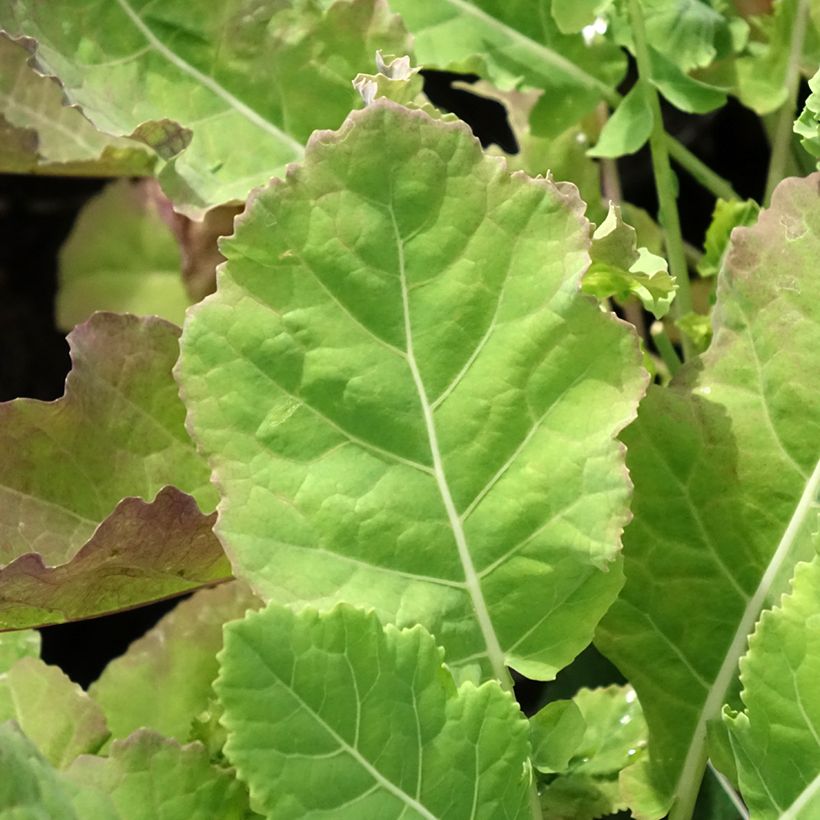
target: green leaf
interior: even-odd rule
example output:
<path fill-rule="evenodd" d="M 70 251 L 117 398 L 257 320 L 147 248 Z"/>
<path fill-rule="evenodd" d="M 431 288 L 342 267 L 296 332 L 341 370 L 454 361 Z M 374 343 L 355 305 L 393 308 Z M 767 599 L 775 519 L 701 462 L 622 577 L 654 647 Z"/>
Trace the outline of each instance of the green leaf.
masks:
<path fill-rule="evenodd" d="M 208 468 L 196 452 L 183 426 L 184 410 L 170 371 L 178 354 L 179 329 L 161 320 L 98 314 L 69 334 L 73 365 L 63 398 L 51 403 L 19 399 L 0 406 L 0 444 L 5 455 L 0 494 L 3 503 L 0 530 L 0 580 L 0 628 L 17 628 L 88 616 L 179 593 L 230 575 L 222 550 L 210 530 L 213 520 L 200 512 L 214 507 L 215 497 Z"/>
<path fill-rule="evenodd" d="M 60 282 L 56 305 L 57 324 L 66 331 L 89 318 L 96 310 L 143 315 L 156 315 L 178 324 L 182 323 L 186 309 L 191 302 L 182 279 L 180 247 L 161 208 L 171 211 L 152 182 L 144 181 L 138 183 L 122 180 L 111 184 L 83 207 L 72 230 L 60 251 L 58 269 Z"/>
<path fill-rule="evenodd" d="M 642 85 L 638 82 L 623 99 L 602 130 L 596 145 L 587 152 L 589 156 L 601 158 L 615 158 L 637 152 L 647 141 L 652 130 L 654 121 L 652 112 Z"/>
<path fill-rule="evenodd" d="M 675 320 L 675 324 L 689 339 L 698 353 L 704 352 L 708 347 L 712 338 L 712 322 L 710 316 L 693 312 L 690 312 Z"/>
<path fill-rule="evenodd" d="M 551 5 L 552 16 L 561 32 L 566 34 L 577 33 L 594 22 L 595 18 L 604 14 L 613 4 L 613 0 L 552 0 Z"/>
<path fill-rule="evenodd" d="M 726 90 L 690 77 L 683 72 L 676 64 L 663 53 L 650 47 L 651 69 L 652 73 L 650 80 L 667 100 L 684 112 L 701 114 L 709 112 L 726 104 Z"/>
<path fill-rule="evenodd" d="M 586 728 L 586 723 L 577 705 L 572 700 L 560 700 L 550 703 L 538 711 L 530 720 L 533 765 L 539 772 L 548 773 L 566 771 L 570 759 L 575 753 L 583 739 Z"/>
<path fill-rule="evenodd" d="M 212 589 L 199 591 L 191 598 L 181 603 L 144 636 L 132 644 L 124 655 L 110 662 L 101 676 L 89 689 L 90 696 L 104 709 L 113 738 L 123 738 L 139 728 L 146 727 L 182 742 L 188 741 L 193 719 L 208 708 L 212 696 L 211 685 L 218 672 L 216 655 L 222 646 L 222 628 L 224 623 L 243 616 L 247 610 L 260 604 L 243 584 L 234 582 Z"/>
<path fill-rule="evenodd" d="M 506 110 L 507 117 L 519 150 L 513 154 L 508 154 L 493 144 L 484 150 L 488 153 L 503 156 L 510 170 L 522 170 L 531 176 L 550 176 L 556 180 L 573 182 L 578 189 L 582 199 L 587 205 L 587 218 L 597 222 L 604 218 L 605 212 L 601 197 L 600 164 L 586 155 L 590 137 L 585 127 L 574 125 L 555 137 L 539 136 L 533 133 L 530 120 L 533 111 L 544 93 L 539 91 L 500 90 L 485 80 L 472 83 L 453 82 L 453 87 L 462 89 L 472 94 L 499 102 Z"/>
<path fill-rule="evenodd" d="M 672 817 L 688 817 L 707 758 L 706 729 L 732 694 L 739 659 L 759 614 L 784 589 L 796 563 L 815 550 L 803 528 L 811 523 L 820 483 L 820 371 L 813 365 L 820 340 L 820 225 L 819 174 L 805 179 L 788 179 L 776 189 L 771 209 L 762 212 L 755 227 L 735 229 L 721 274 L 713 317 L 714 338 L 706 354 L 685 366 L 667 389 L 650 389 L 636 423 L 624 434 L 631 476 L 635 483 L 634 518 L 625 535 L 626 586 L 600 627 L 597 643 L 636 687 L 650 728 L 653 781 L 661 802 L 680 801 Z"/>
<path fill-rule="evenodd" d="M 222 820 L 248 820 L 247 793 L 231 772 L 211 765 L 204 747 L 197 743 L 184 746 L 148 731 L 138 731 L 128 738 L 113 743 L 108 757 L 81 756 L 65 771 L 65 779 L 72 786 L 74 804 L 80 817 L 107 820 L 189 820 L 193 818 L 218 818 Z"/>
<path fill-rule="evenodd" d="M 522 818 L 529 816 L 528 727 L 514 699 L 493 681 L 477 687 L 467 682 L 457 689 L 432 636 L 420 627 L 408 631 L 382 626 L 375 615 L 342 604 L 324 615 L 307 608 L 298 613 L 275 605 L 228 626 L 216 689 L 225 709 L 223 721 L 229 732 L 226 753 L 250 788 L 252 805 L 271 819 L 392 817 L 453 818 Z"/>
<path fill-rule="evenodd" d="M 0 677 L 0 689 L 4 689 L 11 711 L 0 715 L 0 720 L 13 719 L 46 759 L 55 767 L 64 768 L 80 754 L 97 752 L 108 737 L 109 731 L 102 711 L 77 684 L 73 683 L 58 667 L 47 665 L 38 658 L 28 657 L 20 660 Z"/>
<path fill-rule="evenodd" d="M 581 689 L 572 701 L 578 709 L 585 729 L 566 765 L 556 776 L 547 778 L 541 792 L 541 802 L 545 819 L 572 818 L 576 820 L 589 820 L 624 809 L 627 805 L 619 784 L 619 774 L 636 763 L 646 743 L 647 728 L 634 691 L 630 686 L 610 686 L 602 689 Z"/>
<path fill-rule="evenodd" d="M 697 267 L 699 274 L 704 277 L 717 276 L 723 264 L 724 259 L 729 247 L 731 234 L 735 227 L 751 226 L 756 223 L 760 210 L 759 204 L 752 200 L 741 201 L 737 200 L 729 201 L 718 199 L 715 204 L 712 220 L 707 230 L 704 246 L 704 253 Z"/>
<path fill-rule="evenodd" d="M 61 781 L 59 775 L 41 755 L 13 722 L 0 723 L 0 814 L 0 820 L 79 820 L 71 804 L 70 793 Z"/>
<path fill-rule="evenodd" d="M 14 629 L 71 621 L 109 613 L 157 600 L 176 596 L 231 577 L 230 566 L 212 529 L 216 515 L 203 516 L 193 498 L 171 487 L 165 487 L 150 504 L 135 498 L 125 498 L 99 526 L 85 546 L 65 562 L 50 567 L 47 557 L 37 552 L 24 553 L 0 570 L 0 629 Z"/>
<path fill-rule="evenodd" d="M 485 156 L 465 125 L 444 123 L 379 99 L 365 110 L 353 113 L 341 131 L 317 136 L 310 144 L 304 165 L 257 195 L 222 250 L 228 258 L 217 294 L 189 311 L 179 368 L 191 425 L 225 495 L 218 526 L 239 575 L 268 600 L 328 605 L 337 600 L 374 607 L 385 621 L 426 626 L 447 649 L 449 664 L 466 674 L 505 677 L 505 663 L 534 678 L 549 678 L 578 652 L 619 588 L 619 535 L 627 516 L 628 486 L 615 434 L 630 420 L 645 384 L 635 335 L 578 292 L 590 241 L 575 188 L 507 173 L 498 159 Z"/>
<path fill-rule="evenodd" d="M 625 72 L 624 56 L 616 46 L 598 37 L 588 44 L 580 34 L 568 35 L 561 33 L 551 17 L 551 0 L 391 0 L 390 6 L 401 14 L 409 31 L 414 35 L 414 54 L 423 67 L 453 70 L 462 73 L 476 73 L 504 90 L 526 86 L 544 91 L 532 119 L 534 132 L 546 137 L 554 137 L 574 125 L 602 99 L 612 99 L 614 90 Z"/>
<path fill-rule="evenodd" d="M 59 77 L 69 98 L 103 132 L 115 135 L 138 133 L 167 160 L 160 174 L 164 189 L 181 211 L 200 218 L 209 207 L 232 200 L 243 200 L 251 188 L 264 182 L 302 154 L 302 144 L 314 129 L 338 126 L 357 99 L 349 81 L 360 71 L 367 71 L 377 47 L 393 53 L 407 53 L 409 43 L 400 21 L 380 0 L 343 0 L 323 4 L 306 0 L 267 4 L 250 13 L 244 0 L 222 2 L 218 15 L 206 0 L 170 0 L 161 6 L 146 0 L 55 0 L 46 6 L 16 0 L 0 10 L 0 27 L 35 38 L 38 64 Z M 167 145 L 167 119 L 193 130 L 190 146 L 176 157 L 182 144 Z"/>
<path fill-rule="evenodd" d="M 0 114 L 9 130 L 0 143 L 0 171 L 7 173 L 41 173 L 67 175 L 141 175 L 151 172 L 157 158 L 144 146 L 132 140 L 113 138 L 102 134 L 77 110 L 65 104 L 61 87 L 55 78 L 42 75 L 28 63 L 34 43 L 25 39 L 16 41 L 0 32 Z"/>
<path fill-rule="evenodd" d="M 4 674 L 19 660 L 29 657 L 39 658 L 41 644 L 40 633 L 35 630 L 22 630 L 17 632 L 0 633 L 0 674 Z"/>
<path fill-rule="evenodd" d="M 721 4 L 704 0 L 640 0 L 649 43 L 661 45 L 665 56 L 685 74 L 693 70 L 708 67 L 716 58 L 730 55 L 735 46 L 731 21 L 717 6 Z M 613 21 L 617 40 L 632 49 L 632 36 L 627 15 L 623 14 Z"/>
<path fill-rule="evenodd" d="M 800 5 L 806 0 L 773 0 L 770 13 L 753 19 L 757 39 L 749 44 L 748 50 L 735 61 L 736 93 L 741 102 L 761 116 L 777 110 L 788 100 L 787 77 L 790 62 L 796 61 L 805 75 L 815 71 L 820 60 L 820 31 L 816 17 L 818 11 L 809 9 L 812 18 L 802 26 L 797 23 Z M 801 29 L 805 32 L 805 36 L 800 36 Z"/>
<path fill-rule="evenodd" d="M 805 150 L 818 160 L 818 168 L 820 168 L 820 70 L 809 80 L 810 93 L 806 100 L 803 110 L 794 125 L 794 132 L 801 137 L 801 143 Z"/>
<path fill-rule="evenodd" d="M 620 207 L 611 203 L 606 219 L 594 231 L 591 250 L 592 264 L 582 280 L 582 290 L 601 299 L 613 297 L 623 300 L 634 294 L 645 308 L 659 318 L 663 317 L 669 310 L 677 289 L 675 277 L 669 274 L 666 260 L 650 252 L 645 248 L 638 248 L 636 230 L 622 220 Z"/>
<path fill-rule="evenodd" d="M 728 726 L 738 768 L 741 793 L 751 812 L 761 820 L 811 818 L 820 814 L 820 767 L 818 731 L 820 724 L 820 695 L 817 688 L 820 671 L 820 559 L 797 566 L 791 591 L 775 609 L 764 612 L 749 642 L 749 650 L 740 663 L 744 710 L 736 715 L 724 709 L 724 720 Z"/>

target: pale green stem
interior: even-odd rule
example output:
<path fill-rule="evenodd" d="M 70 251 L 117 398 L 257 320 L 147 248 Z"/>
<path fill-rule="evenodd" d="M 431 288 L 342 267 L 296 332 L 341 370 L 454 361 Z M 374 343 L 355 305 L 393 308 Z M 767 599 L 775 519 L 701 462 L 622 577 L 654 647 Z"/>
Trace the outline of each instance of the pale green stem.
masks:
<path fill-rule="evenodd" d="M 654 321 L 650 329 L 650 334 L 657 350 L 662 360 L 673 377 L 680 369 L 682 363 L 673 345 L 666 332 L 666 329 L 661 321 Z"/>
<path fill-rule="evenodd" d="M 806 31 L 806 26 L 809 8 L 809 0 L 798 0 L 796 12 L 789 50 L 789 57 L 785 77 L 787 97 L 779 111 L 774 136 L 765 189 L 764 204 L 768 206 L 774 188 L 783 179 L 788 158 L 789 147 L 792 141 L 793 125 L 800 79 L 800 64 Z"/>
<path fill-rule="evenodd" d="M 649 139 L 656 189 L 659 202 L 659 213 L 666 241 L 667 254 L 671 273 L 676 277 L 678 287 L 675 303 L 677 317 L 683 316 L 692 311 L 692 302 L 687 263 L 684 249 L 676 198 L 676 188 L 667 148 L 667 136 L 664 128 L 658 92 L 648 80 L 651 70 L 649 48 L 639 0 L 629 0 L 629 11 L 639 78 L 653 117 L 653 127 Z M 690 358 L 694 353 L 690 340 L 683 339 L 684 358 Z"/>
<path fill-rule="evenodd" d="M 737 200 L 741 198 L 734 190 L 729 182 L 717 174 L 704 163 L 680 142 L 667 134 L 666 140 L 670 156 L 697 181 L 717 198 L 721 198 L 725 200 Z"/>

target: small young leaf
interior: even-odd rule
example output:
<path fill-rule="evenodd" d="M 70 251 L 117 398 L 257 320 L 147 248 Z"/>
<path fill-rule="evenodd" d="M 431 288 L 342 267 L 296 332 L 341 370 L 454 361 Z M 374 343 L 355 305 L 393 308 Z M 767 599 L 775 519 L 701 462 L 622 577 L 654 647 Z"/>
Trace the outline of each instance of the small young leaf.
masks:
<path fill-rule="evenodd" d="M 620 586 L 617 560 L 620 531 L 627 514 L 628 483 L 614 435 L 629 419 L 646 382 L 634 334 L 578 291 L 590 240 L 575 188 L 507 172 L 499 159 L 485 156 L 467 128 L 380 100 L 350 116 L 341 132 L 318 134 L 309 145 L 304 165 L 259 194 L 222 248 L 227 257 L 217 294 L 189 311 L 178 373 L 189 407 L 191 428 L 211 461 L 225 496 L 218 530 L 231 550 L 237 573 L 269 600 L 327 605 L 336 599 L 372 607 L 401 626 L 422 623 L 447 648 L 449 664 L 475 676 L 506 677 L 505 663 L 535 678 L 550 677 L 577 653 Z"/>
<path fill-rule="evenodd" d="M 60 282 L 56 304 L 57 325 L 67 331 L 87 319 L 97 310 L 142 315 L 156 315 L 178 324 L 182 323 L 186 309 L 191 302 L 182 279 L 180 248 L 167 220 L 160 212 L 162 205 L 156 183 L 144 180 L 136 183 L 124 179 L 111 184 L 84 206 L 59 254 L 58 269 Z"/>
<path fill-rule="evenodd" d="M 756 223 L 760 210 L 759 204 L 752 200 L 741 201 L 737 200 L 729 201 L 718 199 L 715 204 L 712 220 L 707 230 L 704 246 L 704 253 L 697 267 L 698 272 L 702 277 L 716 276 L 722 267 L 724 258 L 729 246 L 732 230 L 736 227 L 750 226 Z"/>
<path fill-rule="evenodd" d="M 602 130 L 596 145 L 587 152 L 589 156 L 603 158 L 615 158 L 637 152 L 647 141 L 653 127 L 653 115 L 643 87 L 639 82 L 629 92 L 609 119 Z"/>
<path fill-rule="evenodd" d="M 736 715 L 726 708 L 724 714 L 737 764 L 741 794 L 755 818 L 766 820 L 809 818 L 820 816 L 820 738 L 820 695 L 817 684 L 820 679 L 820 557 L 797 567 L 791 591 L 774 609 L 764 612 L 749 642 L 749 651 L 740 663 L 744 710 Z"/>
<path fill-rule="evenodd" d="M 307 608 L 298 613 L 275 605 L 227 626 L 220 674 L 215 687 L 225 709 L 223 721 L 230 735 L 224 751 L 250 789 L 252 806 L 272 820 L 409 816 L 445 820 L 469 816 L 479 820 L 529 817 L 528 724 L 510 695 L 492 681 L 477 687 L 467 682 L 457 689 L 433 638 L 419 626 L 409 631 L 382 626 L 375 615 L 342 604 L 324 615 Z"/>
<path fill-rule="evenodd" d="M 535 768 L 542 773 L 559 773 L 567 770 L 570 758 L 574 755 L 584 736 L 586 729 L 586 723 L 578 706 L 572 700 L 559 700 L 551 703 L 538 711 L 530 720 L 530 725 L 532 748 L 532 761 Z"/>
<path fill-rule="evenodd" d="M 197 743 L 182 746 L 150 731 L 142 730 L 112 744 L 108 757 L 80 756 L 64 773 L 66 786 L 71 790 L 78 817 L 105 820 L 188 820 L 192 819 L 247 820 L 253 815 L 249 813 L 247 793 L 231 772 L 211 765 L 204 747 Z"/>
<path fill-rule="evenodd" d="M 594 22 L 597 17 L 604 15 L 613 4 L 613 0 L 552 0 L 550 7 L 552 15 L 560 31 L 565 34 L 571 34 L 580 32 L 586 27 Z"/>
<path fill-rule="evenodd" d="M 620 207 L 611 203 L 609 213 L 593 234 L 591 253 L 592 262 L 582 281 L 582 290 L 601 299 L 613 297 L 623 300 L 632 295 L 637 296 L 645 308 L 658 318 L 662 318 L 669 310 L 677 289 L 675 278 L 668 271 L 667 261 L 643 248 L 637 248 L 637 235 L 635 229 L 622 220 Z"/>
<path fill-rule="evenodd" d="M 146 727 L 182 742 L 189 740 L 192 721 L 208 708 L 212 693 L 211 687 L 218 671 L 216 655 L 222 646 L 222 627 L 226 622 L 243 616 L 248 609 L 257 607 L 259 602 L 242 583 L 232 582 L 213 589 L 199 591 L 190 599 L 182 602 L 144 636 L 131 645 L 125 654 L 109 663 L 102 675 L 89 689 L 89 694 L 105 711 L 112 737 L 122 738 L 139 728 Z M 162 697 L 157 697 L 157 690 L 162 690 Z"/>
<path fill-rule="evenodd" d="M 581 717 L 582 732 L 566 765 L 556 776 L 546 778 L 540 794 L 545 820 L 558 820 L 571 817 L 575 820 L 590 820 L 625 808 L 627 803 L 619 785 L 619 775 L 639 760 L 647 739 L 647 727 L 634 691 L 630 686 L 612 686 L 600 689 L 581 689 L 572 700 Z M 537 749 L 534 749 L 534 762 L 538 769 Z M 532 721 L 538 722 L 540 713 Z"/>
<path fill-rule="evenodd" d="M 712 335 L 712 324 L 710 316 L 693 312 L 690 312 L 675 320 L 675 324 L 689 339 L 698 353 L 704 352 L 708 347 L 711 341 Z"/>
<path fill-rule="evenodd" d="M 804 108 L 800 116 L 794 124 L 794 132 L 800 136 L 802 145 L 818 162 L 818 168 L 820 168 L 820 70 L 809 80 L 810 93 L 806 100 Z"/>
<path fill-rule="evenodd" d="M 38 658 L 29 657 L 20 660 L 4 675 L 0 676 L 0 688 L 5 689 L 13 712 L 4 715 L 0 706 L 0 722 L 13 719 L 45 758 L 55 767 L 64 768 L 80 754 L 97 752 L 110 735 L 102 711 L 77 684 L 73 683 L 58 667 L 47 665 Z"/>

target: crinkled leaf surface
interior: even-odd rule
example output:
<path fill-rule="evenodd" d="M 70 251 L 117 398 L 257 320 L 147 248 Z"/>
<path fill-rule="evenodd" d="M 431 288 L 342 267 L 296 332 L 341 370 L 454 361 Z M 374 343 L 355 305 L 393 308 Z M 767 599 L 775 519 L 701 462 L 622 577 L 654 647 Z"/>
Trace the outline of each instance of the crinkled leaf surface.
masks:
<path fill-rule="evenodd" d="M 810 93 L 806 100 L 803 111 L 795 123 L 794 130 L 801 138 L 801 144 L 810 154 L 818 160 L 818 167 L 820 167 L 820 70 L 809 80 Z"/>
<path fill-rule="evenodd" d="M 134 497 L 123 500 L 97 529 L 91 539 L 65 563 L 49 567 L 40 553 L 25 553 L 0 570 L 0 629 L 18 629 L 34 625 L 46 625 L 96 616 L 136 606 L 146 602 L 175 596 L 230 577 L 230 566 L 212 529 L 216 515 L 203 516 L 193 498 L 171 487 L 165 487 L 150 504 Z"/>
<path fill-rule="evenodd" d="M 543 136 L 555 136 L 575 124 L 603 98 L 609 97 L 623 76 L 625 65 L 623 54 L 613 44 L 598 38 L 587 44 L 581 34 L 563 35 L 552 18 L 549 0 L 390 0 L 390 7 L 401 14 L 414 39 L 414 52 L 419 63 L 426 67 L 478 73 L 505 90 L 522 84 L 545 91 L 532 116 L 533 128 Z"/>
<path fill-rule="evenodd" d="M 213 589 L 199 591 L 191 598 L 181 603 L 144 636 L 132 644 L 124 655 L 110 662 L 99 679 L 90 687 L 89 694 L 104 709 L 113 738 L 122 738 L 139 728 L 146 727 L 182 742 L 188 741 L 193 720 L 208 708 L 212 693 L 211 687 L 218 670 L 216 655 L 222 646 L 222 627 L 226 622 L 243 616 L 247 609 L 257 607 L 259 602 L 242 583 L 232 582 Z"/>
<path fill-rule="evenodd" d="M 58 667 L 47 665 L 38 658 L 28 657 L 20 660 L 0 677 L 0 689 L 6 690 L 1 698 L 7 701 L 7 713 L 0 705 L 0 721 L 14 720 L 47 760 L 58 768 L 65 767 L 80 754 L 97 752 L 108 737 L 109 731 L 102 711 L 77 684 L 73 683 Z"/>
<path fill-rule="evenodd" d="M 62 783 L 58 774 L 37 750 L 33 743 L 23 734 L 14 722 L 0 723 L 0 815 L 1 820 L 79 820 L 70 801 L 70 790 Z"/>
<path fill-rule="evenodd" d="M 69 335 L 73 364 L 64 397 L 52 403 L 21 399 L 0 406 L 2 446 L 0 537 L 0 572 L 0 627 L 14 628 L 89 616 L 174 594 L 229 576 L 229 569 L 211 529 L 212 519 L 199 511 L 212 509 L 216 498 L 207 467 L 196 452 L 183 426 L 184 410 L 170 371 L 178 355 L 178 328 L 161 320 L 98 314 Z"/>
<path fill-rule="evenodd" d="M 189 312 L 178 371 L 195 436 L 209 455 L 224 494 L 218 527 L 238 574 L 266 599 L 327 605 L 338 599 L 375 607 L 383 618 L 403 626 L 422 622 L 445 647 L 449 664 L 504 678 L 505 662 L 535 678 L 550 677 L 576 654 L 622 584 L 617 559 L 629 488 L 615 434 L 631 418 L 645 382 L 634 334 L 579 292 L 579 280 L 588 261 L 589 232 L 574 188 L 507 173 L 501 160 L 485 156 L 464 125 L 431 120 L 426 114 L 380 100 L 350 117 L 341 132 L 318 134 L 309 145 L 305 165 L 259 194 L 222 250 L 229 257 L 216 294 Z"/>
<path fill-rule="evenodd" d="M 17 42 L 0 33 L 0 113 L 10 130 L 0 143 L 0 170 L 7 173 L 12 172 L 97 175 L 138 175 L 152 172 L 156 157 L 146 147 L 132 140 L 115 138 L 101 134 L 78 110 L 66 105 L 61 87 L 55 78 L 43 76 L 29 64 L 31 41 Z M 20 151 L 12 150 L 22 137 L 26 141 Z"/>
<path fill-rule="evenodd" d="M 67 330 L 89 318 L 96 311 L 109 311 L 139 315 L 156 315 L 178 324 L 182 323 L 185 310 L 191 302 L 182 279 L 180 246 L 161 209 L 168 206 L 157 195 L 155 182 L 147 180 L 136 183 L 123 180 L 112 183 L 84 206 L 59 254 L 58 270 L 60 283 L 56 304 L 57 325 Z"/>
<path fill-rule="evenodd" d="M 814 551 L 805 530 L 812 522 L 820 480 L 820 372 L 815 365 L 820 333 L 820 174 L 786 181 L 776 189 L 771 209 L 761 213 L 757 226 L 735 230 L 721 275 L 713 321 L 715 334 L 708 352 L 684 368 L 668 389 L 650 389 L 636 423 L 625 433 L 631 477 L 635 483 L 634 518 L 625 535 L 626 587 L 599 630 L 598 644 L 637 689 L 650 729 L 650 745 L 655 783 L 660 794 L 682 800 L 681 817 L 696 793 L 706 759 L 706 724 L 717 717 L 737 677 L 737 664 L 761 610 L 783 591 L 797 561 Z"/>
<path fill-rule="evenodd" d="M 443 652 L 422 627 L 401 631 L 390 625 L 384 629 L 375 615 L 342 604 L 324 615 L 307 608 L 298 613 L 273 605 L 227 627 L 217 691 L 225 709 L 223 721 L 230 733 L 225 752 L 250 789 L 252 806 L 270 818 L 406 818 L 492 818 L 496 820 L 528 817 L 528 725 L 512 697 L 493 680 L 478 687 L 466 682 L 457 690 L 449 672 L 442 666 Z"/>
<path fill-rule="evenodd" d="M 594 232 L 591 250 L 592 263 L 583 278 L 582 287 L 584 291 L 602 299 L 614 296 L 623 300 L 634 294 L 640 300 L 644 308 L 660 318 L 668 312 L 677 290 L 676 278 L 669 273 L 666 260 L 637 245 L 637 234 L 634 228 L 623 221 L 620 207 L 611 203 L 606 217 Z"/>
<path fill-rule="evenodd" d="M 407 37 L 398 18 L 389 12 L 384 0 L 339 0 L 333 4 L 302 0 L 256 3 L 251 10 L 244 0 L 223 2 L 216 13 L 207 0 L 173 0 L 160 4 L 148 0 L 56 0 L 45 4 L 10 0 L 0 15 L 0 25 L 38 40 L 37 61 L 60 78 L 69 97 L 102 132 L 126 136 L 146 123 L 169 118 L 192 130 L 194 137 L 188 149 L 165 166 L 160 175 L 165 190 L 181 210 L 199 216 L 211 206 L 234 199 L 243 200 L 251 188 L 262 183 L 302 154 L 302 144 L 315 128 L 336 127 L 357 101 L 350 79 L 369 68 L 377 47 L 393 53 L 407 52 Z M 149 138 L 164 156 L 177 152 L 162 143 L 162 135 Z"/>
<path fill-rule="evenodd" d="M 80 326 L 68 338 L 73 361 L 64 396 L 53 403 L 20 398 L 0 406 L 2 445 L 2 515 L 0 519 L 0 564 L 28 552 L 40 552 L 46 564 L 57 565 L 71 558 L 122 499 L 131 496 L 151 500 L 163 486 L 171 484 L 192 495 L 206 512 L 214 508 L 216 493 L 210 485 L 208 468 L 197 454 L 183 427 L 184 410 L 170 372 L 178 354 L 179 329 L 162 320 L 100 314 Z"/>
<path fill-rule="evenodd" d="M 231 772 L 211 765 L 204 747 L 197 743 L 182 746 L 150 731 L 138 731 L 127 738 L 113 743 L 108 757 L 81 756 L 65 771 L 65 778 L 72 793 L 78 817 L 105 820 L 191 820 L 245 820 L 254 814 L 249 813 L 247 793 Z"/>
<path fill-rule="evenodd" d="M 634 765 L 646 743 L 647 729 L 635 692 L 630 686 L 611 686 L 598 689 L 581 689 L 572 700 L 580 714 L 585 728 L 577 742 L 565 767 L 555 776 L 548 776 L 540 790 L 542 806 L 546 820 L 569 818 L 573 820 L 590 820 L 626 808 L 627 804 L 619 783 L 620 773 Z"/>
<path fill-rule="evenodd" d="M 737 762 L 741 792 L 754 817 L 764 820 L 810 818 L 820 815 L 820 694 L 817 683 L 820 678 L 820 557 L 798 566 L 791 591 L 776 608 L 764 613 L 749 642 L 749 651 L 740 664 L 744 710 L 737 715 L 724 714 Z"/>

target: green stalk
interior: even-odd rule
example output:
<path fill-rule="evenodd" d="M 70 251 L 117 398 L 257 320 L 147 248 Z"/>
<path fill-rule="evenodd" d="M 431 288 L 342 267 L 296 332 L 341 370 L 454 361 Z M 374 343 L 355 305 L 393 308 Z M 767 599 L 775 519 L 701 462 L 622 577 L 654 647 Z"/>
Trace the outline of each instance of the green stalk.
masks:
<path fill-rule="evenodd" d="M 669 157 L 667 136 L 664 128 L 658 92 L 648 79 L 651 74 L 650 54 L 641 7 L 640 0 L 629 0 L 629 14 L 634 41 L 639 80 L 653 116 L 653 127 L 649 139 L 654 176 L 659 205 L 659 213 L 665 237 L 670 270 L 677 280 L 678 289 L 675 301 L 676 315 L 680 317 L 692 311 L 692 301 L 687 263 L 684 248 L 676 199 L 675 183 Z M 694 352 L 690 341 L 684 337 L 683 343 L 684 359 L 691 358 Z"/>
<path fill-rule="evenodd" d="M 661 359 L 669 370 L 670 375 L 674 377 L 679 370 L 682 364 L 674 347 L 666 332 L 665 327 L 662 322 L 657 320 L 650 326 L 650 334 Z"/>
<path fill-rule="evenodd" d="M 696 180 L 716 197 L 726 200 L 737 200 L 742 199 L 732 187 L 730 183 L 712 170 L 679 141 L 667 134 L 667 145 L 670 156 Z"/>
<path fill-rule="evenodd" d="M 787 97 L 778 114 L 767 177 L 764 198 L 764 205 L 769 206 L 772 193 L 777 184 L 783 179 L 788 158 L 788 154 L 792 139 L 793 127 L 800 77 L 800 64 L 805 36 L 809 5 L 808 0 L 798 0 L 789 51 L 789 57 L 785 77 Z"/>

